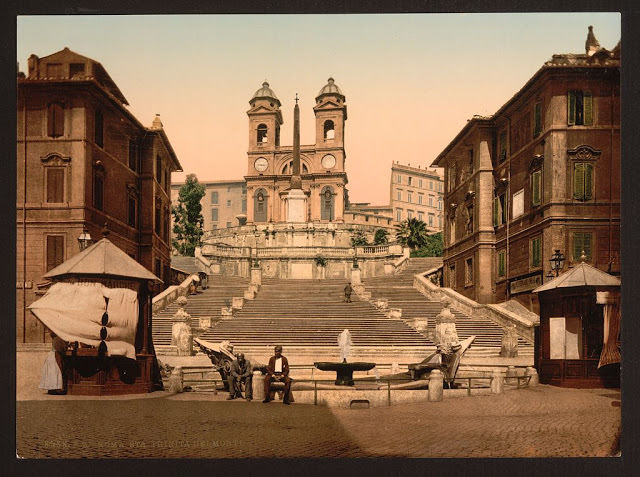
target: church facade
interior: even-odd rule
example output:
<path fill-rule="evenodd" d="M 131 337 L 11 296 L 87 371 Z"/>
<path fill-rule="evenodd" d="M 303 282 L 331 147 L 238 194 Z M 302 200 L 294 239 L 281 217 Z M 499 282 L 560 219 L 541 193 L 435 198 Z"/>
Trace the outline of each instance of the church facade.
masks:
<path fill-rule="evenodd" d="M 283 123 L 280 101 L 266 81 L 261 88 L 257 90 L 249 102 L 251 107 L 247 112 L 249 120 L 249 139 L 247 173 L 245 177 L 247 188 L 247 224 L 287 223 L 287 197 L 293 171 L 294 147 L 280 145 L 280 127 Z M 344 214 L 347 177 L 345 170 L 344 132 L 347 115 L 346 97 L 330 77 L 316 97 L 314 106 L 316 139 L 315 145 L 300 145 L 300 174 L 302 181 L 302 189 L 306 197 L 305 222 L 344 223 Z"/>

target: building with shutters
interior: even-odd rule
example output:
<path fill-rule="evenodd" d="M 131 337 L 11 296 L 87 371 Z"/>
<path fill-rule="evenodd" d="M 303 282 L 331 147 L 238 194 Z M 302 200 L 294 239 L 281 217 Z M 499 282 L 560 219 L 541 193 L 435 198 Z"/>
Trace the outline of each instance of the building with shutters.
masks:
<path fill-rule="evenodd" d="M 393 213 L 393 218 L 396 224 L 408 219 L 414 218 L 424 222 L 428 232 L 435 233 L 442 230 L 443 190 L 443 181 L 437 170 L 400 164 L 397 160 L 393 162 L 391 170 L 390 193 L 390 202 Z"/>
<path fill-rule="evenodd" d="M 45 342 L 45 328 L 25 308 L 47 289 L 48 283 L 42 275 L 79 252 L 79 238 L 85 228 L 95 242 L 101 238 L 103 226 L 107 225 L 111 242 L 168 284 L 170 275 L 170 194 L 171 172 L 181 170 L 181 166 L 157 115 L 150 127 L 145 126 L 129 112 L 127 100 L 101 64 L 66 48 L 46 57 L 29 56 L 27 74 L 18 73 L 17 130 L 17 341 L 22 342 Z"/>
<path fill-rule="evenodd" d="M 222 180 L 220 181 L 210 181 L 200 182 L 205 188 L 205 194 L 201 200 L 203 220 L 203 231 L 209 231 L 221 228 L 227 228 L 242 225 L 246 222 L 247 204 L 247 193 L 246 182 L 243 180 Z M 179 189 L 184 185 L 184 182 L 171 184 L 171 196 L 173 205 L 177 205 Z"/>
<path fill-rule="evenodd" d="M 584 54 L 554 54 L 510 100 L 490 117 L 474 116 L 431 164 L 445 169 L 444 214 L 444 285 L 480 303 L 495 303 L 515 298 L 534 312 L 540 311 L 537 298 L 531 291 L 545 282 L 552 273 L 550 259 L 557 249 L 565 256 L 564 269 L 578 265 L 583 251 L 588 264 L 614 275 L 620 273 L 620 43 L 611 51 L 600 47 L 590 26 Z"/>

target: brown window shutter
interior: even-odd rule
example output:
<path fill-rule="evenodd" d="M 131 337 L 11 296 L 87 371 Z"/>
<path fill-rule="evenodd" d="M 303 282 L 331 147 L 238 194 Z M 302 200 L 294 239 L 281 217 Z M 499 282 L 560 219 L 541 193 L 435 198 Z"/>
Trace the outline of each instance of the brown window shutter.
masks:
<path fill-rule="evenodd" d="M 585 91 L 583 93 L 583 107 L 584 111 L 583 122 L 584 125 L 593 125 L 593 105 L 592 96 L 591 92 Z"/>

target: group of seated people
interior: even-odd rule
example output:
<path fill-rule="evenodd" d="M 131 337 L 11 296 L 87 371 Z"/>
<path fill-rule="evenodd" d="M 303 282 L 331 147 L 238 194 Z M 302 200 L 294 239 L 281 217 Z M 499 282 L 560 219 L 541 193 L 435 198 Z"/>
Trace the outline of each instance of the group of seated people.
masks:
<path fill-rule="evenodd" d="M 284 384 L 283 394 L 284 392 L 283 404 L 290 404 L 290 391 L 291 381 L 289 377 L 289 366 L 287 358 L 282 355 L 282 346 L 279 345 L 274 348 L 274 355 L 269 360 L 264 381 L 264 391 L 265 397 L 262 403 L 267 403 L 271 401 L 272 383 L 277 382 Z M 229 393 L 228 400 L 242 398 L 242 390 L 243 384 L 245 391 L 245 399 L 250 402 L 253 398 L 252 387 L 252 375 L 253 369 L 250 361 L 246 359 L 243 353 L 238 353 L 235 360 L 231 364 L 228 380 Z"/>

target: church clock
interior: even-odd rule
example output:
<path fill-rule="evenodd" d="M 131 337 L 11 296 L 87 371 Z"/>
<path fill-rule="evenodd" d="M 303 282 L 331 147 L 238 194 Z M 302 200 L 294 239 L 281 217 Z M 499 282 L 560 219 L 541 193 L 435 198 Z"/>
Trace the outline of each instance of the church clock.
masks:
<path fill-rule="evenodd" d="M 254 163 L 254 165 L 255 169 L 259 172 L 263 172 L 267 169 L 268 165 L 268 160 L 263 157 L 259 157 L 261 158 L 256 159 Z"/>

